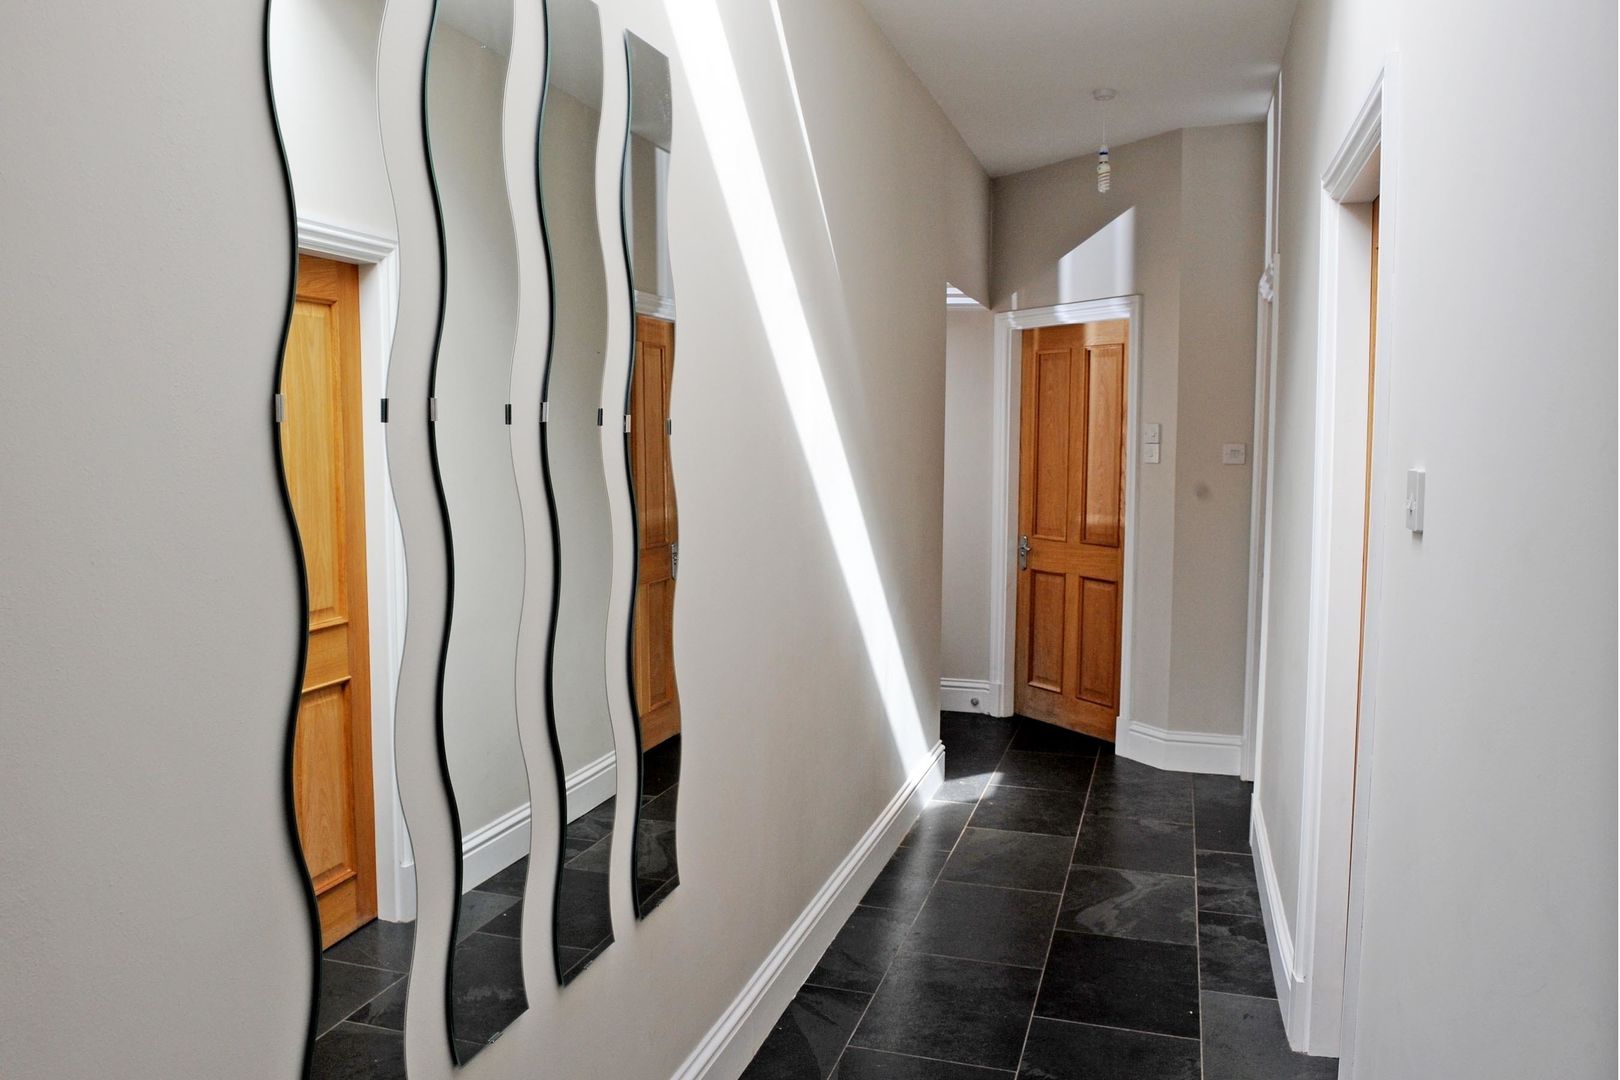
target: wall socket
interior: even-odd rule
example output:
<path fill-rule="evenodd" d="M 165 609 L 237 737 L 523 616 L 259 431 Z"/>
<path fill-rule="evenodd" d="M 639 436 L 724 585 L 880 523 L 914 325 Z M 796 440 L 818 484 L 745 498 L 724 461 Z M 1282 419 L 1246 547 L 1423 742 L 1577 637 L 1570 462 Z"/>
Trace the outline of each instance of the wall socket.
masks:
<path fill-rule="evenodd" d="M 1144 464 L 1160 464 L 1160 445 L 1156 443 L 1147 444 L 1143 449 L 1143 460 Z"/>

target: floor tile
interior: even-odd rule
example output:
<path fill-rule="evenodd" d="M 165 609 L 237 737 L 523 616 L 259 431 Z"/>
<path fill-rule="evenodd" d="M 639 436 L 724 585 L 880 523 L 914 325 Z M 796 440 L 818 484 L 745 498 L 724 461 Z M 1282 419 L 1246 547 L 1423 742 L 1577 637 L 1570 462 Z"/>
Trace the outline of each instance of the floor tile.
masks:
<path fill-rule="evenodd" d="M 742 1080 L 823 1080 L 830 1075 L 844 1046 L 870 1000 L 870 995 L 807 985 L 799 991 L 742 1075 Z"/>
<path fill-rule="evenodd" d="M 911 926 L 912 912 L 859 905 L 845 923 L 807 980 L 811 984 L 838 989 L 874 992 Z"/>
<path fill-rule="evenodd" d="M 409 979 L 402 977 L 385 991 L 349 1015 L 347 1022 L 403 1032 L 405 1017 L 405 1008 L 409 987 Z"/>
<path fill-rule="evenodd" d="M 403 1034 L 354 1024 L 342 1024 L 316 1040 L 311 1073 L 313 1080 L 406 1080 Z"/>
<path fill-rule="evenodd" d="M 1260 918 L 1261 914 L 1254 863 L 1252 855 L 1202 851 L 1197 854 L 1198 906 L 1200 910 Z"/>
<path fill-rule="evenodd" d="M 473 1043 L 488 1043 L 498 1037 L 527 1007 L 521 961 L 521 943 L 516 939 L 475 932 L 457 946 L 453 958 L 451 1014 L 453 1018 L 453 1037 Z"/>
<path fill-rule="evenodd" d="M 1073 841 L 1065 837 L 988 830 L 968 827 L 942 871 L 943 879 L 984 885 L 1052 892 L 1062 892 Z"/>
<path fill-rule="evenodd" d="M 415 932 L 414 922 L 388 922 L 378 919 L 366 925 L 326 950 L 324 956 L 329 959 L 389 970 L 403 974 L 409 970 L 413 948 Z"/>
<path fill-rule="evenodd" d="M 321 973 L 317 1033 L 323 1033 L 333 1028 L 366 1003 L 404 977 L 400 973 L 323 959 Z"/>
<path fill-rule="evenodd" d="M 942 881 L 936 884 L 904 943 L 905 950 L 995 963 L 1039 968 L 1044 964 L 1059 898 L 1051 894 Z"/>
<path fill-rule="evenodd" d="M 1198 774 L 1194 779 L 1195 810 L 1197 823 L 1199 849 L 1244 853 L 1250 852 L 1249 823 L 1252 784 L 1244 782 L 1235 777 Z"/>
<path fill-rule="evenodd" d="M 997 783 L 1020 787 L 1050 789 L 1084 795 L 1090 783 L 1097 761 L 1095 755 L 1077 755 L 1008 750 L 998 766 Z"/>
<path fill-rule="evenodd" d="M 1199 1036 L 1198 989 L 1198 950 L 1191 946 L 1105 937 L 1061 931 L 1055 934 L 1036 1010 L 1038 1016 L 1193 1038 Z"/>
<path fill-rule="evenodd" d="M 607 874 L 564 868 L 561 872 L 561 888 L 558 899 L 556 942 L 561 945 L 590 950 L 612 935 Z"/>
<path fill-rule="evenodd" d="M 1081 793 L 992 785 L 985 792 L 972 815 L 971 823 L 974 827 L 1057 835 L 1073 838 L 1078 830 L 1085 797 Z"/>
<path fill-rule="evenodd" d="M 833 1075 L 833 1080 L 1013 1080 L 1015 1074 L 1011 1071 L 991 1069 L 854 1047 L 850 1047 L 845 1053 Z"/>
<path fill-rule="evenodd" d="M 522 900 L 518 900 L 482 926 L 479 932 L 515 938 L 521 936 L 524 904 Z"/>
<path fill-rule="evenodd" d="M 681 736 L 675 735 L 642 755 L 642 796 L 656 796 L 666 792 L 679 781 L 681 757 Z"/>
<path fill-rule="evenodd" d="M 901 842 L 903 846 L 911 845 L 924 846 L 947 851 L 953 847 L 974 810 L 974 804 L 935 799 L 924 808 L 919 819 Z"/>
<path fill-rule="evenodd" d="M 1019 725 L 1013 718 L 999 718 L 970 713 L 941 712 L 940 736 L 948 751 L 963 749 L 973 746 L 994 748 L 999 751 L 1006 749 Z"/>
<path fill-rule="evenodd" d="M 525 856 L 500 871 L 484 882 L 474 886 L 479 891 L 497 893 L 520 897 L 524 894 L 528 875 L 529 858 Z"/>
<path fill-rule="evenodd" d="M 1103 752 L 1112 753 L 1111 744 L 1084 734 L 1068 730 L 1057 725 L 1032 719 L 1024 718 L 1020 722 L 1010 745 L 1011 750 L 1096 755 Z"/>
<path fill-rule="evenodd" d="M 900 952 L 851 1041 L 854 1046 L 1003 1069 L 1015 1069 L 1041 974 L 1036 970 Z"/>
<path fill-rule="evenodd" d="M 1074 858 L 1076 862 L 1088 865 L 1192 876 L 1195 870 L 1192 826 L 1155 820 L 1096 814 L 1088 810 L 1083 821 Z"/>
<path fill-rule="evenodd" d="M 1079 865 L 1071 868 L 1058 919 L 1058 928 L 1107 936 L 1192 945 L 1197 942 L 1194 881 L 1188 877 Z"/>
<path fill-rule="evenodd" d="M 1205 990 L 1262 997 L 1276 997 L 1263 921 L 1256 918 L 1201 912 L 1199 916 L 1199 943 L 1202 986 Z"/>
<path fill-rule="evenodd" d="M 457 940 L 463 940 L 469 935 L 480 930 L 491 920 L 518 902 L 518 896 L 475 889 L 464 894 L 461 898 L 456 929 Z"/>
<path fill-rule="evenodd" d="M 947 746 L 942 786 L 934 797 L 939 800 L 961 802 L 975 802 L 997 775 L 997 766 L 1004 752 L 1000 747 L 970 746 L 961 750 L 954 750 Z"/>
<path fill-rule="evenodd" d="M 1276 999 L 1239 996 L 1207 991 L 1202 994 L 1205 1080 L 1336 1080 L 1339 1062 L 1335 1058 L 1311 1057 L 1293 1052 L 1288 1046 Z"/>
<path fill-rule="evenodd" d="M 1198 1040 L 1039 1018 L 1032 1023 L 1018 1076 L 1022 1080 L 1200 1080 L 1200 1045 Z"/>
<path fill-rule="evenodd" d="M 928 893 L 948 857 L 948 852 L 924 847 L 913 846 L 899 848 L 878 876 L 861 901 L 862 905 L 900 910 L 914 914 L 921 909 Z"/>
<path fill-rule="evenodd" d="M 1088 802 L 1088 810 L 1099 813 L 1190 824 L 1194 822 L 1194 797 L 1192 779 L 1189 774 L 1160 770 L 1116 756 L 1099 764 Z"/>

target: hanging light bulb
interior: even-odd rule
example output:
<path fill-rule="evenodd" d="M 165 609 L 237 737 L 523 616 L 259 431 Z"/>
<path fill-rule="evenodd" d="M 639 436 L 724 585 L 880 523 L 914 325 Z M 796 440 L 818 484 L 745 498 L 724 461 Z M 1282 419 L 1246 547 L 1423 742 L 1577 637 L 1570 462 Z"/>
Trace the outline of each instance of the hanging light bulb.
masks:
<path fill-rule="evenodd" d="M 1097 181 L 1097 190 L 1099 194 L 1108 194 L 1111 189 L 1111 166 L 1107 141 L 1107 127 L 1105 119 L 1102 124 L 1103 132 L 1103 140 L 1099 149 L 1096 169 Z M 1100 104 L 1106 104 L 1114 99 L 1117 92 L 1112 88 L 1095 88 L 1092 93 L 1093 99 Z"/>

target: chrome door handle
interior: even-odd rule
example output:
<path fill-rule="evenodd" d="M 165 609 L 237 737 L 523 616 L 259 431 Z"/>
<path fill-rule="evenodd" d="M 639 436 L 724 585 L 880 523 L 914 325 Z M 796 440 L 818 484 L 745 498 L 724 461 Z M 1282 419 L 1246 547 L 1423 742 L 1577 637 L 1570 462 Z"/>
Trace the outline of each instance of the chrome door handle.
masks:
<path fill-rule="evenodd" d="M 1018 551 L 1019 569 L 1024 570 L 1028 568 L 1028 557 L 1031 549 L 1028 537 L 1027 535 L 1021 535 L 1019 540 Z"/>

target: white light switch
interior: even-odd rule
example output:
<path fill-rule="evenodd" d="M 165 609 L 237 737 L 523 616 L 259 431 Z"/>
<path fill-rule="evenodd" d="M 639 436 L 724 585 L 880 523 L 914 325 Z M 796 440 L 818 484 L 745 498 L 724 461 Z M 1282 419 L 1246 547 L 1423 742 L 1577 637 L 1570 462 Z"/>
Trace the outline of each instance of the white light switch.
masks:
<path fill-rule="evenodd" d="M 1160 445 L 1156 443 L 1145 445 L 1144 449 L 1143 460 L 1145 464 L 1156 464 L 1160 463 Z"/>
<path fill-rule="evenodd" d="M 1242 465 L 1246 463 L 1246 454 L 1247 448 L 1246 444 L 1224 444 L 1222 448 L 1222 462 L 1226 465 Z"/>
<path fill-rule="evenodd" d="M 1144 443 L 1151 445 L 1157 445 L 1161 443 L 1161 425 L 1158 423 L 1149 423 L 1144 425 Z"/>
<path fill-rule="evenodd" d="M 1407 475 L 1405 507 L 1405 524 L 1407 529 L 1415 533 L 1422 533 L 1424 528 L 1425 483 L 1426 471 L 1419 469 L 1410 469 Z"/>

